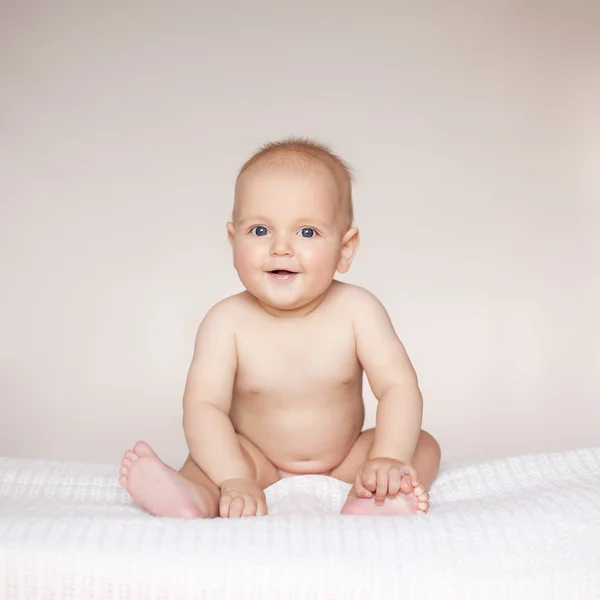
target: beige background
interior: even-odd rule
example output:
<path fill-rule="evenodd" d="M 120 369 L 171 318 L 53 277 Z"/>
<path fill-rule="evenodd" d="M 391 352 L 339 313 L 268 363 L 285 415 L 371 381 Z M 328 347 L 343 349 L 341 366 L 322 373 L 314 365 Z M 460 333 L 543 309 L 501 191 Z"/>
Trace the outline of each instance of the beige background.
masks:
<path fill-rule="evenodd" d="M 262 142 L 292 134 L 313 137 L 330 144 L 356 168 L 356 214 L 363 241 L 354 267 L 344 279 L 371 289 L 386 305 L 420 375 L 425 401 L 425 426 L 440 439 L 446 459 L 474 459 L 600 444 L 600 287 L 598 271 L 600 220 L 600 2 L 529 2 L 467 3 L 351 1 L 346 3 L 190 2 L 2 2 L 0 11 L 0 200 L 0 455 L 117 462 L 126 447 L 143 437 L 176 467 L 186 455 L 181 428 L 181 398 L 196 327 L 211 304 L 240 289 L 224 234 L 236 170 Z M 367 391 L 368 424 L 372 424 L 375 401 Z"/>

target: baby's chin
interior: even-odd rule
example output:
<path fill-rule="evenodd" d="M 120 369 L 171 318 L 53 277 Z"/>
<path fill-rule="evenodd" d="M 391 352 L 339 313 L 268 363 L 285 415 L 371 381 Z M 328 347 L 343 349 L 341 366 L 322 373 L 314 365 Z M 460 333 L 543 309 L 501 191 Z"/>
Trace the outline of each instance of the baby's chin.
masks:
<path fill-rule="evenodd" d="M 293 311 L 301 309 L 312 302 L 312 298 L 279 298 L 266 294 L 259 294 L 255 296 L 263 306 L 280 311 Z"/>
<path fill-rule="evenodd" d="M 299 296 L 292 294 L 288 295 L 270 294 L 259 291 L 254 291 L 248 288 L 248 292 L 254 296 L 265 310 L 273 314 L 279 314 L 282 316 L 296 316 L 310 311 L 315 304 L 319 301 L 321 294 L 317 295 Z"/>

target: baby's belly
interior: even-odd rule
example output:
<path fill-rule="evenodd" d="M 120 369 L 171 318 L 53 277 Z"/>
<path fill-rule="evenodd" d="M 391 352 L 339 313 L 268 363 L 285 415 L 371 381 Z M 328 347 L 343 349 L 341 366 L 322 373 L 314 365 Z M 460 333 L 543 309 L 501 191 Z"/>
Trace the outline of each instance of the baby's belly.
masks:
<path fill-rule="evenodd" d="M 341 463 L 360 434 L 364 420 L 364 406 L 361 396 L 350 399 L 346 397 L 342 402 L 327 403 L 320 406 L 310 405 L 296 405 L 284 408 L 278 407 L 267 409 L 268 403 L 240 402 L 234 404 L 235 408 L 230 414 L 235 430 L 258 447 L 283 476 L 287 474 L 327 474 Z"/>

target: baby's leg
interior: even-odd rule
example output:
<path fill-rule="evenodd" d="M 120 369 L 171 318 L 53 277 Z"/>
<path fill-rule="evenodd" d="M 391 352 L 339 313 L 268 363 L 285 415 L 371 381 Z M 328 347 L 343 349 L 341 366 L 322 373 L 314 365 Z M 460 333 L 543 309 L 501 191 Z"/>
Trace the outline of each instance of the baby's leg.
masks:
<path fill-rule="evenodd" d="M 350 491 L 346 502 L 342 510 L 342 514 L 413 514 L 417 512 L 426 512 L 429 507 L 429 495 L 426 491 L 433 482 L 439 470 L 440 456 L 440 449 L 436 440 L 428 432 L 422 431 L 415 451 L 412 464 L 416 469 L 419 479 L 419 484 L 413 493 L 412 488 L 402 488 L 401 493 L 394 499 L 388 497 L 382 506 L 375 505 L 374 499 L 357 498 L 353 486 Z M 344 460 L 330 475 L 348 483 L 353 483 L 357 472 L 366 459 L 373 443 L 375 430 L 369 429 L 361 434 Z"/>
<path fill-rule="evenodd" d="M 161 461 L 151 448 L 144 442 L 138 442 L 133 449 L 126 452 L 120 472 L 120 481 L 139 505 L 153 515 L 180 518 L 208 518 L 218 516 L 220 490 L 189 456 L 181 470 L 177 472 Z M 264 489 L 279 479 L 279 474 L 277 470 L 257 447 L 244 437 L 238 434 L 242 452 L 256 480 Z"/>

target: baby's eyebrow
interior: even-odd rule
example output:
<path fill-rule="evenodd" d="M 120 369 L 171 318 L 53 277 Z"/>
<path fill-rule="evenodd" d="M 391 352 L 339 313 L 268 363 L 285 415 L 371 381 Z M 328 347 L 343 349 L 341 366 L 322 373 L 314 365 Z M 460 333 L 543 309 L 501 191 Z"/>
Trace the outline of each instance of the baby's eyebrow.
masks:
<path fill-rule="evenodd" d="M 239 223 L 243 225 L 243 224 L 252 223 L 262 223 L 267 222 L 270 220 L 268 218 L 261 216 L 249 216 L 251 217 L 246 217 L 239 219 Z"/>
<path fill-rule="evenodd" d="M 318 220 L 312 219 L 306 219 L 298 222 L 298 226 L 304 225 L 305 226 L 313 226 L 319 229 L 323 230 L 328 228 L 328 224 L 324 222 Z"/>

